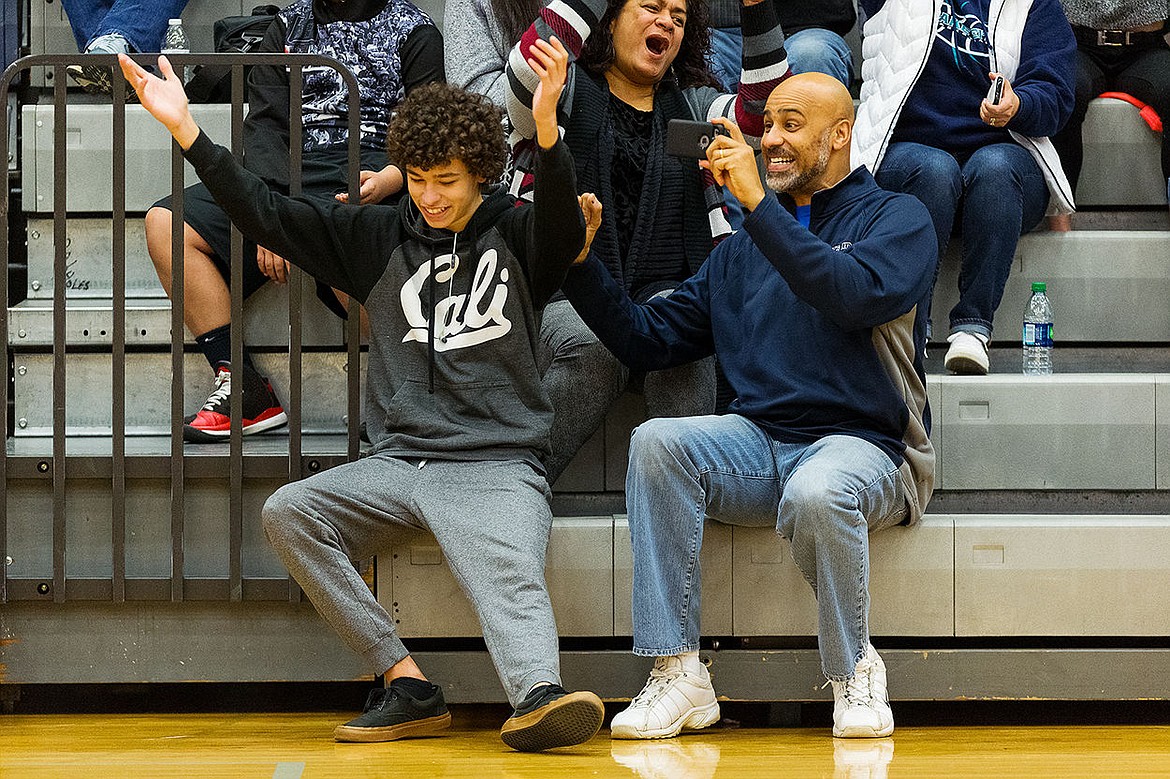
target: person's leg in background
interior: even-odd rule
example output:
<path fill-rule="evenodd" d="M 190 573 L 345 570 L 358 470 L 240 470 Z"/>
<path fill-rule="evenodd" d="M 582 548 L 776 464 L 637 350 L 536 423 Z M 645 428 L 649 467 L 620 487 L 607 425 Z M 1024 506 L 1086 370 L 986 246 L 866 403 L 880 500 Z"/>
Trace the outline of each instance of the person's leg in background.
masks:
<path fill-rule="evenodd" d="M 1065 127 L 1051 138 L 1060 159 L 1064 171 L 1075 194 L 1083 162 L 1083 125 L 1091 100 L 1106 89 L 1107 81 L 1101 63 L 1091 53 L 1079 48 L 1076 55 L 1077 67 L 1073 113 Z M 1071 230 L 1071 214 L 1051 215 L 1048 220 L 1050 229 L 1061 232 Z"/>
<path fill-rule="evenodd" d="M 231 301 L 226 258 L 230 258 L 230 222 L 201 183 L 184 190 L 185 221 L 183 225 L 183 320 L 212 369 L 215 385 L 207 400 L 196 414 L 185 419 L 184 438 L 194 442 L 226 441 L 230 433 L 230 391 L 233 372 L 231 364 Z M 243 368 L 234 372 L 243 382 L 243 431 L 246 436 L 286 424 L 287 416 L 268 381 L 256 371 L 245 347 Z M 161 200 L 148 212 L 145 220 L 147 249 L 164 290 L 173 300 L 172 215 L 169 197 Z M 246 240 L 243 255 L 244 299 L 268 281 L 257 266 L 255 246 Z"/>
<path fill-rule="evenodd" d="M 820 72 L 834 77 L 847 87 L 851 86 L 853 70 L 852 53 L 846 41 L 839 35 L 829 30 L 821 28 L 807 28 L 785 37 L 785 44 L 790 68 L 796 73 Z"/>
<path fill-rule="evenodd" d="M 169 18 L 178 18 L 189 0 L 61 0 L 80 52 L 88 54 L 113 54 L 158 51 L 161 47 L 162 40 Z M 90 93 L 108 95 L 112 92 L 113 67 L 75 63 L 67 66 L 66 72 L 77 84 Z M 133 91 L 128 90 L 127 99 L 135 99 Z"/>
<path fill-rule="evenodd" d="M 90 46 L 103 36 L 117 35 L 129 46 L 129 51 L 138 52 L 158 51 L 169 19 L 179 17 L 187 4 L 187 0 L 97 0 L 61 0 L 78 44 L 79 51 L 90 52 Z M 116 51 L 103 49 L 103 53 L 117 53 Z"/>
<path fill-rule="evenodd" d="M 921 307 L 928 319 L 927 336 L 928 342 L 931 334 L 930 314 L 934 287 L 938 277 L 939 266 L 948 246 L 962 193 L 961 171 L 958 163 L 952 155 L 940 149 L 916 143 L 895 143 L 890 145 L 875 176 L 878 185 L 888 190 L 912 194 L 926 205 L 936 232 L 939 253 L 933 281 Z"/>
<path fill-rule="evenodd" d="M 1015 143 L 1000 143 L 978 149 L 964 164 L 962 170 L 964 197 L 961 219 L 963 244 L 963 253 L 959 279 L 959 301 L 950 313 L 951 339 L 962 333 L 990 341 L 994 314 L 1000 303 L 1020 236 L 1032 229 L 1041 221 L 1048 202 L 1048 189 L 1040 168 L 1027 150 Z M 969 360 L 947 368 L 956 372 L 980 374 L 988 372 L 988 365 Z"/>
<path fill-rule="evenodd" d="M 553 408 L 554 418 L 550 433 L 551 452 L 545 463 L 548 484 L 553 485 L 581 447 L 603 423 L 609 409 L 628 383 L 628 371 L 588 328 L 567 300 L 556 300 L 546 306 L 542 319 L 538 357 L 543 374 L 542 384 Z"/>

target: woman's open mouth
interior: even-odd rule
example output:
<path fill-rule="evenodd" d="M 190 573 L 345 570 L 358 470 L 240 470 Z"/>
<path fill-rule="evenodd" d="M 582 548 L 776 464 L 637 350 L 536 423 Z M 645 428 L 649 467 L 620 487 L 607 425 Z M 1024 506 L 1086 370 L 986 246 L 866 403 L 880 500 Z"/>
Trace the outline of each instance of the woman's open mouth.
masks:
<path fill-rule="evenodd" d="M 663 56 L 669 48 L 671 42 L 668 36 L 658 33 L 651 33 L 646 40 L 646 46 L 652 55 L 659 57 Z"/>

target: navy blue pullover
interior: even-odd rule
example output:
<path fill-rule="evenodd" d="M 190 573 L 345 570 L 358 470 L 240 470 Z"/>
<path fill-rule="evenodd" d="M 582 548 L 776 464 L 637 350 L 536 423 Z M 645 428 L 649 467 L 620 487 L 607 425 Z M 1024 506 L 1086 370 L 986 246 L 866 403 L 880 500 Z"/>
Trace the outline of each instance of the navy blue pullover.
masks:
<path fill-rule="evenodd" d="M 595 257 L 569 271 L 563 290 L 587 324 L 619 359 L 634 370 L 660 370 L 716 353 L 736 396 L 730 411 L 748 418 L 780 442 L 812 442 L 830 434 L 849 434 L 872 442 L 901 467 L 908 444 L 930 461 L 912 476 L 928 499 L 934 459 L 927 439 L 929 416 L 923 392 L 908 392 L 908 384 L 924 387 L 922 361 L 926 314 L 915 310 L 930 288 L 937 254 L 935 234 L 926 208 L 915 197 L 880 190 L 866 168 L 860 166 L 834 187 L 813 195 L 810 231 L 775 196 L 768 195 L 745 220 L 743 230 L 719 244 L 698 272 L 668 296 L 635 305 Z M 898 335 L 883 330 L 893 322 L 903 329 Z M 910 394 L 923 396 L 913 403 Z"/>

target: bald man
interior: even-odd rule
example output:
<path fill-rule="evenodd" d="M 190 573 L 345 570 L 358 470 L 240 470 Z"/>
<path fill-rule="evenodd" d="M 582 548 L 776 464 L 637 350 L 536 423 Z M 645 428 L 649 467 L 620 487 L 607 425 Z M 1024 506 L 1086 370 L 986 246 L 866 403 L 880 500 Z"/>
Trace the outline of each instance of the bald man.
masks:
<path fill-rule="evenodd" d="M 761 184 L 752 151 L 735 124 L 719 119 L 730 133 L 713 141 L 702 164 L 750 210 L 742 230 L 720 244 L 697 273 L 668 296 L 635 305 L 593 257 L 571 270 L 564 289 L 584 320 L 622 361 L 636 370 L 655 370 L 716 354 L 737 397 L 726 415 L 650 420 L 637 428 L 631 438 L 626 494 L 632 540 L 634 653 L 657 658 L 645 687 L 610 724 L 614 738 L 664 738 L 711 725 L 721 716 L 709 674 L 700 660 L 700 552 L 705 517 L 727 524 L 772 527 L 791 543 L 793 558 L 817 595 L 820 656 L 835 698 L 834 737 L 881 737 L 894 730 L 882 661 L 868 639 L 868 533 L 919 520 L 932 491 L 934 462 L 922 365 L 927 313 L 917 308 L 931 282 L 937 253 L 928 210 L 913 197 L 881 190 L 864 167 L 850 169 L 852 102 L 842 84 L 823 74 L 801 74 L 784 81 L 767 100 L 763 144 L 767 189 Z"/>

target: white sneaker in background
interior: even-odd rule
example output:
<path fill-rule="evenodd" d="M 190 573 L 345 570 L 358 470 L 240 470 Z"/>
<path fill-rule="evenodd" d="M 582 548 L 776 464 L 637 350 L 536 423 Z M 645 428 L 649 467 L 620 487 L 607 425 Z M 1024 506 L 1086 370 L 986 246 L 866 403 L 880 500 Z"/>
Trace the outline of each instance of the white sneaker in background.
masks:
<path fill-rule="evenodd" d="M 952 373 L 968 375 L 985 375 L 989 372 L 988 339 L 980 334 L 961 331 L 950 335 L 947 340 L 951 345 L 946 354 L 944 361 L 944 367 Z"/>
<path fill-rule="evenodd" d="M 679 656 L 657 658 L 646 685 L 631 702 L 628 708 L 614 716 L 610 726 L 612 739 L 650 739 L 675 737 L 683 730 L 694 730 L 704 728 L 718 721 L 720 715 L 719 706 L 706 667 L 700 665 L 698 671 L 686 671 Z"/>
<path fill-rule="evenodd" d="M 844 682 L 831 681 L 834 695 L 833 736 L 841 738 L 876 738 L 890 735 L 894 728 L 892 712 L 888 702 L 885 666 L 875 649 L 869 644 L 866 654 L 856 665 L 854 677 Z"/>

